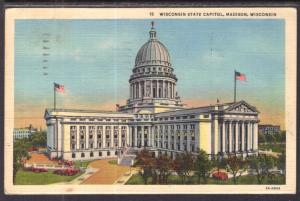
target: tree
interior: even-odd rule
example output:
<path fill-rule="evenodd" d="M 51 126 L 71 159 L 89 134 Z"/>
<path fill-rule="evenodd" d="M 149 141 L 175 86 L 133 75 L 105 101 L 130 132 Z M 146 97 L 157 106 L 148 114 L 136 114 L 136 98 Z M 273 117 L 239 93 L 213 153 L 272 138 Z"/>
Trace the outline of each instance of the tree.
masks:
<path fill-rule="evenodd" d="M 148 182 L 148 178 L 151 177 L 153 168 L 154 168 L 154 159 L 153 159 L 151 154 L 148 150 L 144 149 L 139 153 L 137 155 L 136 160 L 136 164 L 140 166 L 142 169 L 141 176 L 143 177 L 144 183 L 145 184 L 149 183 Z"/>
<path fill-rule="evenodd" d="M 249 158 L 249 161 L 250 167 L 256 170 L 256 174 L 257 180 L 259 184 L 262 184 L 264 179 L 267 177 L 271 177 L 270 170 L 271 169 L 274 167 L 275 163 L 275 161 L 273 157 L 272 156 L 268 156 L 264 154 L 259 154 L 257 155 L 258 156 L 254 155 Z"/>
<path fill-rule="evenodd" d="M 157 159 L 156 157 L 155 164 L 156 170 L 155 174 L 157 175 L 158 179 L 158 183 L 161 184 L 167 184 L 168 182 L 168 177 L 169 177 L 171 173 L 170 171 L 172 167 L 172 160 L 169 156 L 165 155 L 160 155 Z"/>
<path fill-rule="evenodd" d="M 283 174 L 285 174 L 286 168 L 286 155 L 284 150 L 280 156 L 279 156 L 277 165 L 279 170 L 280 168 L 283 172 Z"/>
<path fill-rule="evenodd" d="M 28 151 L 27 151 L 30 146 L 26 139 L 18 139 L 14 142 L 13 151 L 13 182 L 15 185 L 16 179 L 16 175 L 18 171 L 23 165 L 24 160 L 29 158 L 30 157 Z"/>
<path fill-rule="evenodd" d="M 213 164 L 211 160 L 209 160 L 208 154 L 203 150 L 202 149 L 197 151 L 199 152 L 195 161 L 195 166 L 194 164 L 195 169 L 195 173 L 196 173 L 198 179 L 198 183 L 200 183 L 200 179 L 201 177 L 204 181 L 204 183 L 207 183 L 207 180 L 210 175 L 210 172 L 212 168 L 212 164 Z"/>
<path fill-rule="evenodd" d="M 34 146 L 40 146 L 45 147 L 47 144 L 47 132 L 45 131 L 38 131 L 34 133 L 30 136 L 29 140 L 31 141 L 33 147 Z"/>
<path fill-rule="evenodd" d="M 173 168 L 181 178 L 182 185 L 184 183 L 185 183 L 187 177 L 189 177 L 189 174 L 193 167 L 193 158 L 191 153 L 187 152 L 185 152 L 176 157 L 176 158 L 173 162 Z"/>
<path fill-rule="evenodd" d="M 240 157 L 233 155 L 229 155 L 227 159 L 226 160 L 227 165 L 229 172 L 231 172 L 233 176 L 234 183 L 237 184 L 237 180 L 242 174 L 246 169 L 247 165 L 247 160 L 245 160 L 241 157 Z M 239 172 L 239 176 L 238 174 Z"/>

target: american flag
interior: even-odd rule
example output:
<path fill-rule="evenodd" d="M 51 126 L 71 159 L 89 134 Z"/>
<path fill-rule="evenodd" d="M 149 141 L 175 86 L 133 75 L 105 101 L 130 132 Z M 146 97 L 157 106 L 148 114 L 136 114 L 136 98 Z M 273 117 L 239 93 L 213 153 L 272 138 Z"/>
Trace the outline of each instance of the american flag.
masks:
<path fill-rule="evenodd" d="M 54 83 L 55 91 L 60 93 L 64 93 L 65 91 L 64 86 L 56 83 Z"/>
<path fill-rule="evenodd" d="M 242 73 L 236 71 L 235 74 L 235 79 L 238 80 L 242 81 L 246 81 L 246 75 Z"/>

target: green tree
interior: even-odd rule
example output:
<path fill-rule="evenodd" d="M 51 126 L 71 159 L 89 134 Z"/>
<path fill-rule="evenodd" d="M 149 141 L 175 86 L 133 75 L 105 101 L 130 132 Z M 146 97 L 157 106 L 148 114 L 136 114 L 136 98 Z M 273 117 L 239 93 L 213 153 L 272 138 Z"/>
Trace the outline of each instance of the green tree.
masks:
<path fill-rule="evenodd" d="M 149 151 L 145 149 L 144 149 L 139 153 L 137 154 L 136 161 L 136 165 L 140 166 L 142 168 L 142 172 L 140 172 L 141 176 L 143 177 L 144 183 L 145 184 L 149 183 L 148 182 L 149 177 L 151 177 L 154 166 L 154 159 Z"/>
<path fill-rule="evenodd" d="M 202 150 L 198 150 L 198 154 L 194 165 L 195 169 L 195 173 L 196 173 L 198 179 L 198 183 L 200 183 L 200 178 L 202 178 L 205 184 L 206 182 L 207 184 L 207 180 L 210 175 L 211 170 L 213 166 L 212 167 L 213 163 L 211 160 L 210 161 L 208 155 L 205 151 L 201 149 Z"/>
<path fill-rule="evenodd" d="M 272 179 L 272 174 L 270 174 L 270 169 L 272 169 L 275 165 L 275 161 L 274 157 L 265 155 L 266 154 L 258 154 L 257 156 L 255 155 L 249 157 L 249 164 L 251 168 L 255 169 L 256 173 L 257 180 L 259 184 L 262 184 L 264 180 L 264 179 L 268 177 Z"/>
<path fill-rule="evenodd" d="M 30 136 L 29 140 L 31 141 L 32 146 L 37 146 L 46 147 L 47 143 L 47 132 L 45 131 L 38 131 L 34 133 Z"/>
<path fill-rule="evenodd" d="M 285 174 L 286 168 L 286 156 L 285 151 L 283 151 L 280 156 L 279 156 L 277 165 L 279 169 L 280 169 L 284 172 L 282 173 Z"/>
<path fill-rule="evenodd" d="M 27 151 L 30 146 L 30 145 L 26 139 L 18 139 L 14 142 L 13 151 L 13 181 L 15 184 L 16 180 L 16 175 L 18 171 L 22 166 L 23 168 L 23 163 L 25 159 L 29 159 L 30 156 L 29 155 L 28 151 Z"/>
<path fill-rule="evenodd" d="M 245 160 L 241 157 L 236 156 L 234 155 L 230 155 L 226 160 L 227 166 L 229 171 L 233 176 L 234 183 L 237 184 L 237 180 L 242 174 L 246 169 L 247 165 L 247 160 Z"/>
<path fill-rule="evenodd" d="M 158 183 L 161 184 L 167 184 L 168 182 L 168 177 L 169 177 L 171 173 L 172 163 L 172 159 L 168 156 L 163 154 L 156 158 L 155 163 L 156 170 L 155 171 L 158 178 Z"/>
<path fill-rule="evenodd" d="M 173 168 L 181 178 L 181 182 L 184 183 L 186 182 L 186 180 L 190 175 L 191 171 L 193 168 L 193 158 L 191 153 L 187 152 L 185 152 L 176 157 L 176 158 L 173 162 Z"/>

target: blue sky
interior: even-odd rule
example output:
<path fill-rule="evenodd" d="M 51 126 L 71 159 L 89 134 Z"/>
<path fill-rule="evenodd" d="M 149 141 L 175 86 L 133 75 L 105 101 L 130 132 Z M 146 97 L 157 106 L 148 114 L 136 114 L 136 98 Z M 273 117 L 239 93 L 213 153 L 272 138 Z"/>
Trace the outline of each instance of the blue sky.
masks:
<path fill-rule="evenodd" d="M 124 104 L 129 95 L 128 80 L 134 65 L 135 57 L 139 49 L 149 38 L 150 20 L 17 20 L 15 28 L 15 92 L 16 118 L 29 117 L 33 119 L 42 119 L 45 107 L 53 107 L 53 82 L 64 84 L 67 94 L 58 95 L 57 104 L 59 108 L 95 108 L 114 109 L 115 103 Z M 183 101 L 189 103 L 193 106 L 216 102 L 217 97 L 223 102 L 232 102 L 233 94 L 233 75 L 234 69 L 246 74 L 248 82 L 238 82 L 238 99 L 243 99 L 258 107 L 263 117 L 268 116 L 271 122 L 279 121 L 277 115 L 283 114 L 284 110 L 284 20 L 224 20 L 206 19 L 184 20 L 167 20 L 154 20 L 158 38 L 169 50 L 172 65 L 178 78 L 177 90 Z M 43 63 L 46 56 L 49 62 Z M 44 51 L 43 46 L 51 48 Z M 43 44 L 42 40 L 50 40 Z M 43 56 L 43 52 L 50 55 Z M 43 66 L 49 67 L 43 70 Z M 46 71 L 48 75 L 42 75 Z"/>

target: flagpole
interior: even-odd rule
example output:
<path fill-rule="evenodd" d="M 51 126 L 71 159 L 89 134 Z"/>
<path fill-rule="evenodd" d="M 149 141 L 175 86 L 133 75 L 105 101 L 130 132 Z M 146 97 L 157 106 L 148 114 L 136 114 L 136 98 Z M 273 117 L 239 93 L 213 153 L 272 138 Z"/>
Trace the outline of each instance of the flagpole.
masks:
<path fill-rule="evenodd" d="M 54 92 L 54 111 L 56 108 L 56 95 L 55 82 L 53 86 Z"/>
<path fill-rule="evenodd" d="M 236 101 L 236 70 L 234 70 L 234 104 Z"/>

